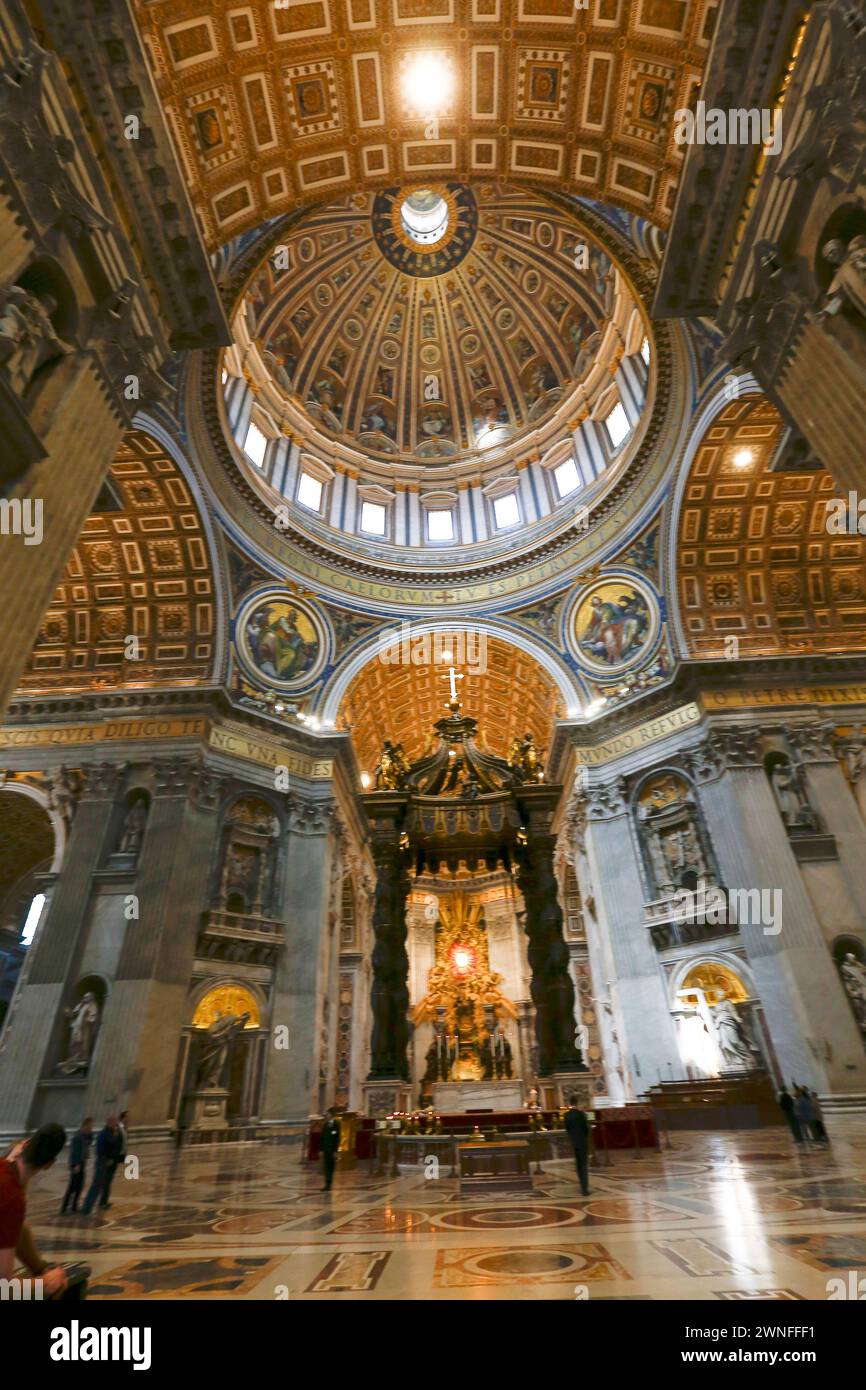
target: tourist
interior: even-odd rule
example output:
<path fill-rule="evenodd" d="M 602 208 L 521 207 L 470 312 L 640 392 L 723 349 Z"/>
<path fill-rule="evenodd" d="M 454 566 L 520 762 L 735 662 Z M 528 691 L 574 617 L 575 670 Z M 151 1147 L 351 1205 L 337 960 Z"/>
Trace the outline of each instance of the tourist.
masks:
<path fill-rule="evenodd" d="M 7 1280 L 12 1277 L 17 1260 L 29 1269 L 34 1276 L 42 1281 L 42 1293 L 53 1299 L 63 1293 L 68 1285 L 65 1271 L 58 1266 L 50 1266 L 37 1249 L 26 1219 L 26 1188 L 36 1174 L 47 1170 L 52 1166 L 66 1141 L 65 1129 L 57 1124 L 47 1124 L 39 1129 L 28 1139 L 17 1144 L 0 1163 L 0 1279 Z"/>
<path fill-rule="evenodd" d="M 320 1148 L 323 1160 L 325 1181 L 322 1191 L 330 1191 L 332 1184 L 337 1152 L 339 1148 L 341 1136 L 341 1127 L 335 1116 L 334 1108 L 328 1108 L 326 1119 L 320 1138 Z"/>
<path fill-rule="evenodd" d="M 823 1120 L 822 1111 L 817 1093 L 813 1090 L 811 1096 L 814 1113 L 814 1118 L 812 1122 L 813 1135 L 817 1143 L 829 1144 L 829 1140 Z"/>
<path fill-rule="evenodd" d="M 814 1136 L 813 1126 L 815 1113 L 809 1090 L 804 1087 L 796 1087 L 794 1096 L 796 1116 L 804 1139 L 808 1140 Z"/>
<path fill-rule="evenodd" d="M 796 1113 L 794 1099 L 783 1083 L 778 1096 L 778 1103 L 791 1130 L 795 1142 L 802 1143 L 802 1136 L 798 1119 Z"/>
<path fill-rule="evenodd" d="M 60 1215 L 65 1215 L 68 1206 L 77 1213 L 79 1197 L 83 1186 L 89 1151 L 92 1143 L 92 1118 L 86 1117 L 82 1122 L 71 1142 L 69 1160 L 69 1180 L 60 1211 Z"/>
<path fill-rule="evenodd" d="M 589 1195 L 588 1177 L 589 1123 L 587 1115 L 579 1106 L 579 1098 L 577 1094 L 572 1094 L 569 1099 L 569 1107 L 564 1117 L 564 1124 L 574 1151 L 577 1174 L 583 1196 Z"/>
<path fill-rule="evenodd" d="M 112 1180 L 120 1157 L 122 1140 L 117 1118 L 113 1113 L 108 1118 L 96 1141 L 96 1159 L 93 1178 L 82 1210 L 84 1215 L 90 1215 L 95 1202 L 99 1199 L 100 1208 L 104 1210 L 110 1206 L 109 1195 Z"/>

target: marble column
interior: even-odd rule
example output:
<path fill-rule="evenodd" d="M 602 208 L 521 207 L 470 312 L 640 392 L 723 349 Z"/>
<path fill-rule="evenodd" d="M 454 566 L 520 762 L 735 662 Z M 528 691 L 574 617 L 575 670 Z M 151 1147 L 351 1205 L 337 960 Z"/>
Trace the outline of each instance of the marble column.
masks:
<path fill-rule="evenodd" d="M 599 1021 L 605 1036 L 605 1056 L 611 1050 L 613 1065 L 624 1068 L 624 1076 L 617 1075 L 620 1090 L 630 1077 L 632 1093 L 637 1097 L 659 1082 L 681 1077 L 683 1070 L 664 980 L 650 932 L 643 919 L 645 895 L 639 867 L 637 840 L 631 827 L 627 804 L 616 785 L 590 787 L 586 793 L 585 847 L 594 911 L 585 917 L 594 980 L 601 996 Z M 612 1029 L 616 1034 L 616 1049 L 613 1045 Z"/>
<path fill-rule="evenodd" d="M 273 986 L 272 1027 L 287 1026 L 289 1045 L 285 1051 L 271 1046 L 266 1067 L 262 1116 L 264 1121 L 297 1123 L 306 1122 L 317 1099 L 320 1013 L 317 1000 L 325 982 L 328 956 L 326 947 L 331 855 L 335 852 L 331 827 L 333 808 L 332 800 L 310 797 L 292 796 L 290 800 L 284 905 L 285 944 L 278 958 Z"/>
<path fill-rule="evenodd" d="M 740 931 L 783 1080 L 806 1084 L 825 1095 L 857 1094 L 866 1090 L 866 1055 L 826 942 L 812 906 L 763 765 L 764 747 L 759 730 L 749 727 L 726 726 L 713 733 L 711 743 L 719 762 L 716 775 L 707 776 L 699 792 L 725 886 L 729 889 L 781 890 L 781 930 L 753 922 L 739 922 Z"/>
<path fill-rule="evenodd" d="M 0 1042 L 0 1129 L 14 1131 L 26 1129 L 32 1120 L 39 1080 L 49 1078 L 56 1063 L 62 1060 L 64 1021 L 63 1008 L 71 1006 L 85 940 L 94 875 L 102 859 L 121 767 L 107 764 L 87 770 L 84 788 L 75 806 L 64 861 L 48 907 L 25 963 L 25 970 L 9 1010 Z"/>

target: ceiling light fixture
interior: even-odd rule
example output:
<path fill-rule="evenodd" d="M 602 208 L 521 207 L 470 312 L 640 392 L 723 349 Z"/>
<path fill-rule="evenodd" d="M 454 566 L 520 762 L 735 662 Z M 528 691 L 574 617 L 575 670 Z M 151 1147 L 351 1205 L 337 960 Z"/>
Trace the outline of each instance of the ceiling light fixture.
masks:
<path fill-rule="evenodd" d="M 735 467 L 742 468 L 750 466 L 754 460 L 754 453 L 751 449 L 743 448 L 733 455 L 733 463 Z"/>
<path fill-rule="evenodd" d="M 442 112 L 448 105 L 454 89 L 454 73 L 451 65 L 441 53 L 419 50 L 408 62 L 402 76 L 402 87 L 404 98 L 408 106 L 422 116 L 434 117 Z"/>

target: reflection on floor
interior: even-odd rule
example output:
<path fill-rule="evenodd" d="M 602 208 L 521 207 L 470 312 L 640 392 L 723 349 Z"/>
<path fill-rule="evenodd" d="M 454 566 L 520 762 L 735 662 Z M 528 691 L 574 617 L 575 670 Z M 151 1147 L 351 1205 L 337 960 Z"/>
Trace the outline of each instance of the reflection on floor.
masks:
<path fill-rule="evenodd" d="M 91 1264 L 91 1297 L 318 1299 L 326 1297 L 394 1299 L 825 1299 L 828 1279 L 854 1270 L 866 1278 L 866 1148 L 862 1124 L 852 1125 L 831 1147 L 795 1147 L 786 1130 L 672 1136 L 672 1147 L 658 1155 L 623 1155 L 591 1171 L 591 1196 L 582 1198 L 570 1163 L 552 1161 L 534 1176 L 534 1194 L 462 1197 L 454 1178 L 413 1174 L 391 1180 L 371 1177 L 365 1164 L 337 1174 L 332 1194 L 322 1193 L 320 1169 L 300 1162 L 296 1146 L 261 1143 L 175 1152 L 142 1145 L 138 1180 L 115 1179 L 112 1208 L 100 1216 L 57 1216 L 65 1174 L 59 1167 L 30 1187 L 30 1216 L 45 1255 Z"/>

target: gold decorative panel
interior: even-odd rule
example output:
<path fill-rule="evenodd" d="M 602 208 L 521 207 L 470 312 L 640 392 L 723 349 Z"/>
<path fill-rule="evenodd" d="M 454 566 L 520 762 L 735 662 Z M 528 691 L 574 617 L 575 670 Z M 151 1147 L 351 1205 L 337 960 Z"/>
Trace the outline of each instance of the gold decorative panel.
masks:
<path fill-rule="evenodd" d="M 399 183 L 435 168 L 439 178 L 514 177 L 560 187 L 614 203 L 667 225 L 683 157 L 674 141 L 672 114 L 702 73 L 712 39 L 717 0 L 592 1 L 584 10 L 570 0 L 290 0 L 279 8 L 270 0 L 226 8 L 195 0 L 137 0 L 135 8 L 168 120 L 210 249 L 303 201 Z M 434 53 L 451 70 L 452 92 L 438 113 L 438 127 L 413 101 L 404 78 L 417 50 Z"/>
<path fill-rule="evenodd" d="M 778 411 L 762 397 L 751 396 L 729 403 L 706 430 L 691 467 L 680 512 L 677 563 L 677 581 L 681 616 L 690 652 L 701 657 L 725 656 L 727 639 L 736 637 L 743 657 L 786 653 L 862 651 L 866 637 L 866 545 L 860 536 L 836 535 L 826 530 L 826 502 L 842 495 L 827 471 L 768 471 L 784 430 Z"/>

